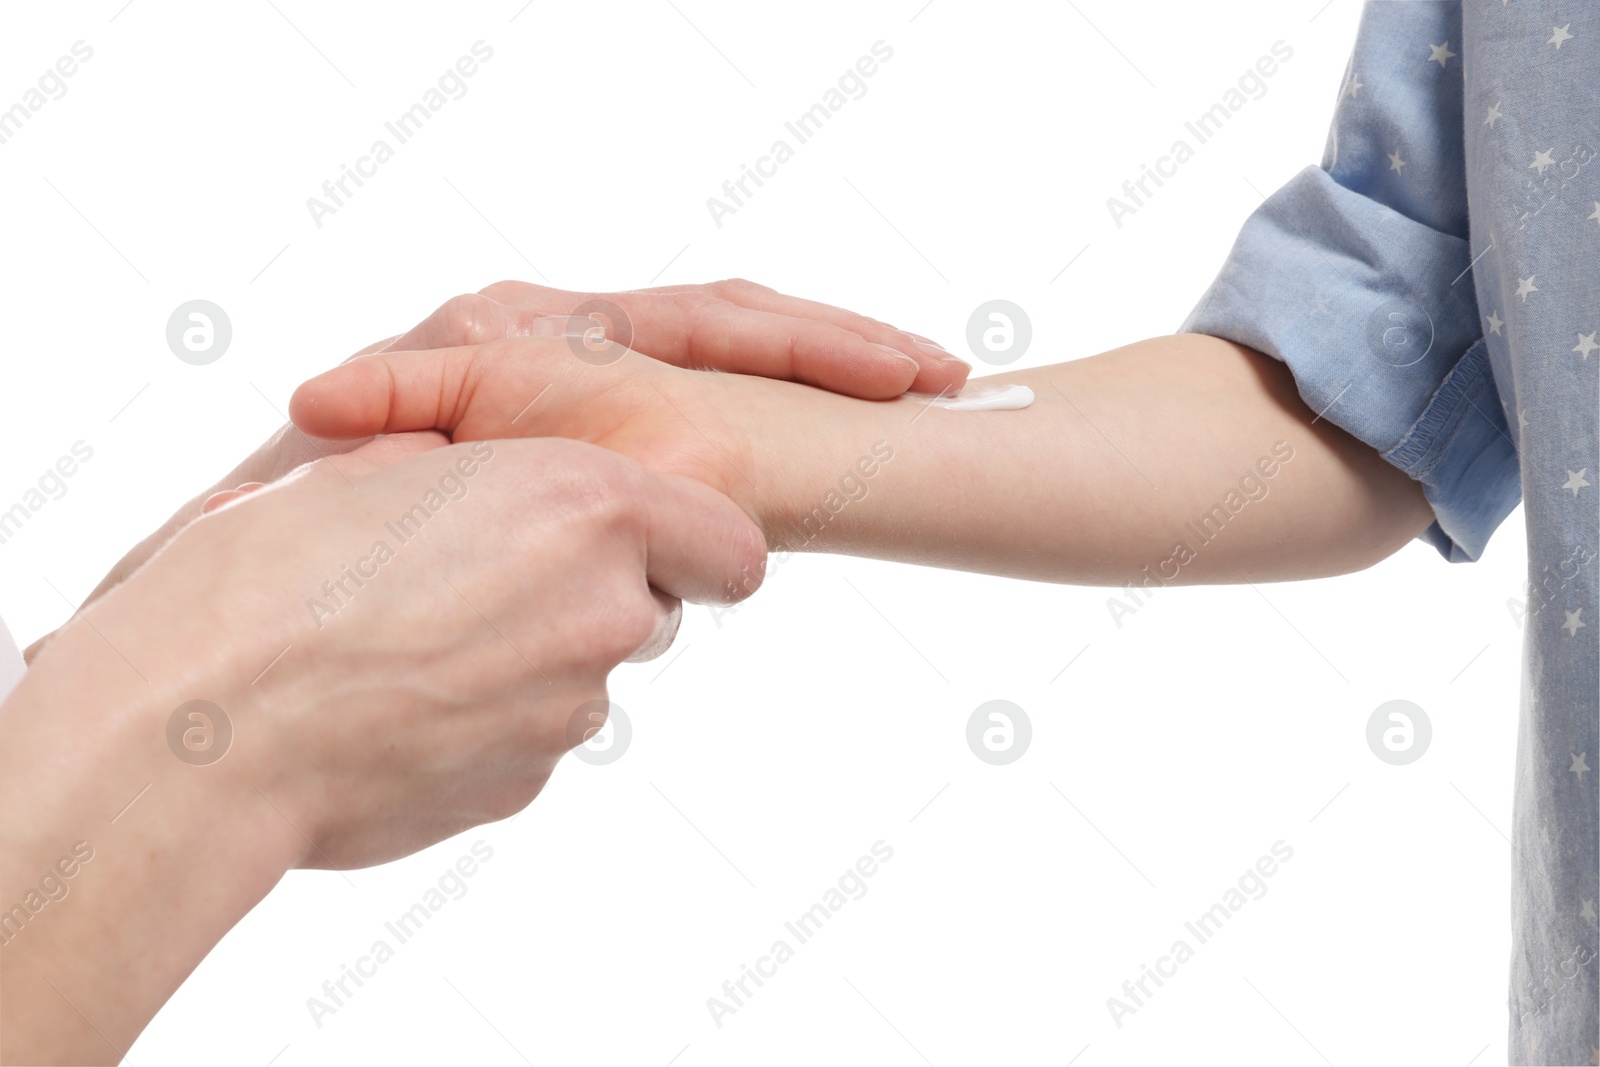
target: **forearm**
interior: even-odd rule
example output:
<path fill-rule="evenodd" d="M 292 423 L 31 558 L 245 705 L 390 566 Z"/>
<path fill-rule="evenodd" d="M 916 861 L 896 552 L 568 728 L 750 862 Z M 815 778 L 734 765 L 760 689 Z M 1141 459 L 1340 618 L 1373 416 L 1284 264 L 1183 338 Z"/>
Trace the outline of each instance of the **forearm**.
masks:
<path fill-rule="evenodd" d="M 1118 584 L 1155 574 L 1161 582 L 1230 582 L 1306 578 L 1360 569 L 1391 553 L 1421 531 L 1432 518 L 1419 486 L 1364 445 L 1306 408 L 1282 364 L 1242 347 L 1196 334 L 1147 340 L 1091 358 L 984 379 L 1029 385 L 1037 398 L 1025 411 L 948 411 L 915 397 L 875 404 L 821 395 L 797 417 L 775 408 L 758 418 L 756 498 L 771 541 L 791 548 L 839 552 L 1051 581 Z"/>
<path fill-rule="evenodd" d="M 227 765 L 196 766 L 180 761 L 166 745 L 167 716 L 184 700 L 184 669 L 164 670 L 134 650 L 149 680 L 143 682 L 111 647 L 81 622 L 70 625 L 0 710 L 0 813 L 0 1063 L 111 1063 L 119 1060 L 150 1019 L 221 937 L 268 892 L 297 857 L 292 832 L 265 800 L 226 781 Z M 238 701 L 212 694 L 230 705 L 235 719 L 245 714 Z"/>

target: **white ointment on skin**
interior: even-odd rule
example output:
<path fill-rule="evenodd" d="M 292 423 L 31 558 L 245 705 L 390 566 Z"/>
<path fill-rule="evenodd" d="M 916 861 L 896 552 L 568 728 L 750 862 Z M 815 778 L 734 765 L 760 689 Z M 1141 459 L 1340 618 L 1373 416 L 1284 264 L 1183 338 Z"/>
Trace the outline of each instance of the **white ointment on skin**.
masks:
<path fill-rule="evenodd" d="M 970 384 L 959 393 L 947 396 L 940 396 L 930 401 L 930 405 L 952 410 L 991 411 L 1023 409 L 1031 405 L 1036 397 L 1029 387 L 1017 384 L 995 385 L 985 385 L 981 381 Z"/>

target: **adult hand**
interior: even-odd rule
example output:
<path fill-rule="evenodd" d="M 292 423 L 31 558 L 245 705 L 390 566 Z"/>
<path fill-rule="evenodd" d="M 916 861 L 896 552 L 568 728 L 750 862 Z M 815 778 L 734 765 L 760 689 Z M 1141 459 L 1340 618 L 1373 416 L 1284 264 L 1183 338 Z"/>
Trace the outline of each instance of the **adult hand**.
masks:
<path fill-rule="evenodd" d="M 608 339 L 663 362 L 686 368 L 717 370 L 796 382 L 863 399 L 889 399 L 910 390 L 931 395 L 961 389 L 971 367 L 928 339 L 856 313 L 814 301 L 789 296 L 750 281 L 735 279 L 706 284 L 610 293 L 570 292 L 518 281 L 501 281 L 476 293 L 453 297 L 407 334 L 363 348 L 362 353 L 458 347 L 514 337 L 562 335 L 567 329 L 592 330 L 603 328 Z"/>
<path fill-rule="evenodd" d="M 487 819 L 504 818 L 531 802 L 560 755 L 575 743 L 566 730 L 575 709 L 605 699 L 605 677 L 620 661 L 657 655 L 669 645 L 681 612 L 678 598 L 717 602 L 741 599 L 758 585 L 764 554 L 758 532 L 732 502 L 692 480 L 654 473 L 618 455 L 580 442 L 549 439 L 446 445 L 438 433 L 382 437 L 347 455 L 311 462 L 281 481 L 233 499 L 224 495 L 96 613 L 98 631 L 137 664 L 142 638 L 123 611 L 154 596 L 177 605 L 211 597 L 217 632 L 230 631 L 225 657 L 242 676 L 275 664 L 242 698 L 267 710 L 238 761 L 314 843 L 301 858 L 305 865 L 347 867 L 382 862 Z M 185 644 L 163 641 L 151 657 Z"/>
<path fill-rule="evenodd" d="M 350 868 L 389 860 L 522 808 L 540 791 L 558 758 L 601 720 L 608 671 L 626 658 L 661 652 L 677 624 L 677 598 L 735 600 L 758 585 L 765 557 L 758 532 L 735 505 L 701 484 L 648 471 L 623 457 L 577 441 L 535 440 L 449 445 L 437 433 L 386 437 L 207 510 L 135 573 L 64 626 L 0 710 L 1 901 L 38 900 L 6 914 L 0 999 L 7 1062 L 113 1062 L 211 947 L 292 867 Z M 231 737 L 214 755 L 188 759 L 185 708 L 199 699 L 210 731 L 226 723 Z"/>

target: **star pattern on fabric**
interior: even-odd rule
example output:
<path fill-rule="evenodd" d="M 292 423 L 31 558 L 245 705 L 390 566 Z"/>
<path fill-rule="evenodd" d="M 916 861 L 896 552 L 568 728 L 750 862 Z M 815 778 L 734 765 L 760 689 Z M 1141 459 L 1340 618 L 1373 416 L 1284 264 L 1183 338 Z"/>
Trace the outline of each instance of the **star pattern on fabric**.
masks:
<path fill-rule="evenodd" d="M 1552 953 L 1593 936 L 1600 921 L 1600 891 L 1594 871 L 1595 812 L 1589 753 L 1600 758 L 1591 693 L 1572 682 L 1593 660 L 1595 635 L 1577 641 L 1590 611 L 1600 610 L 1592 555 L 1553 555 L 1595 545 L 1600 483 L 1592 479 L 1596 384 L 1586 360 L 1600 351 L 1600 319 L 1595 318 L 1588 271 L 1600 252 L 1600 235 L 1583 223 L 1600 224 L 1600 190 L 1573 181 L 1578 171 L 1600 169 L 1593 136 L 1596 95 L 1580 87 L 1593 84 L 1600 35 L 1588 9 L 1600 0 L 1554 0 L 1550 5 L 1504 0 L 1501 17 L 1485 10 L 1477 26 L 1436 13 L 1451 5 L 1419 5 L 1415 24 L 1361 40 L 1345 71 L 1339 101 L 1361 100 L 1362 107 L 1336 110 L 1331 153 L 1353 140 L 1366 146 L 1362 194 L 1390 208 L 1433 207 L 1443 219 L 1469 218 L 1468 245 L 1478 245 L 1484 231 L 1499 237 L 1488 248 L 1474 247 L 1434 286 L 1478 289 L 1479 350 L 1487 348 L 1497 373 L 1482 413 L 1499 406 L 1523 470 L 1522 489 L 1534 521 L 1529 526 L 1531 589 L 1558 570 L 1562 584 L 1546 583 L 1541 615 L 1519 602 L 1533 655 L 1523 669 L 1523 726 L 1537 741 L 1518 755 L 1518 771 L 1529 788 L 1517 798 L 1517 824 L 1542 858 L 1575 858 L 1550 871 L 1525 870 L 1515 890 L 1549 906 L 1527 909 L 1519 919 L 1513 1001 L 1531 1008 L 1522 979 L 1558 965 Z M 1585 1062 L 1583 1048 L 1600 1065 L 1592 1006 L 1558 1019 L 1544 1007 L 1511 1018 L 1513 1062 Z M 1293 313 L 1302 319 L 1318 314 L 1310 284 Z M 1427 166 L 1406 178 L 1404 152 L 1411 143 Z M 1459 35 L 1464 52 L 1430 38 L 1440 29 Z M 1432 103 L 1447 85 L 1446 114 L 1413 106 Z M 1584 16 L 1546 30 L 1547 23 L 1578 6 Z M 1376 173 L 1371 154 L 1389 139 L 1383 173 Z M 1518 302 L 1498 311 L 1508 287 Z M 1440 75 L 1416 69 L 1418 61 L 1440 67 Z M 1530 409 L 1539 412 L 1540 432 L 1533 434 Z M 1569 768 L 1560 768 L 1560 749 L 1569 750 Z M 1464 75 L 1466 93 L 1457 96 L 1455 79 Z M 1586 193 L 1592 210 L 1579 213 Z"/>

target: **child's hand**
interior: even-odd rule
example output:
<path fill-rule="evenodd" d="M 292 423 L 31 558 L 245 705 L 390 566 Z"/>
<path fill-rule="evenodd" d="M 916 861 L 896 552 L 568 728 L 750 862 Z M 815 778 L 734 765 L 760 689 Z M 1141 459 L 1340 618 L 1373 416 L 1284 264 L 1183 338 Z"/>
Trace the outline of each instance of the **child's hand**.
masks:
<path fill-rule="evenodd" d="M 454 297 L 408 333 L 366 347 L 357 356 L 378 352 L 459 347 L 514 337 L 562 335 L 565 330 L 604 328 L 606 339 L 680 368 L 712 369 L 797 382 L 864 399 L 887 399 L 911 390 L 932 395 L 961 389 L 971 368 L 931 341 L 853 312 L 789 296 L 748 281 L 730 280 L 703 285 L 612 293 L 574 293 L 516 281 L 499 282 L 477 293 Z"/>
<path fill-rule="evenodd" d="M 302 384 L 291 399 L 290 418 L 304 433 L 323 438 L 341 439 L 427 428 L 448 432 L 455 441 L 556 436 L 591 442 L 628 456 L 655 470 L 692 477 L 733 498 L 758 522 L 764 522 L 766 490 L 777 488 L 755 468 L 757 459 L 772 459 L 757 446 L 761 431 L 781 408 L 789 415 L 804 396 L 846 404 L 854 403 L 811 388 L 751 377 L 684 370 L 619 347 L 611 362 L 595 365 L 575 355 L 566 338 L 516 337 L 480 345 L 419 351 L 385 351 L 359 357 Z"/>

